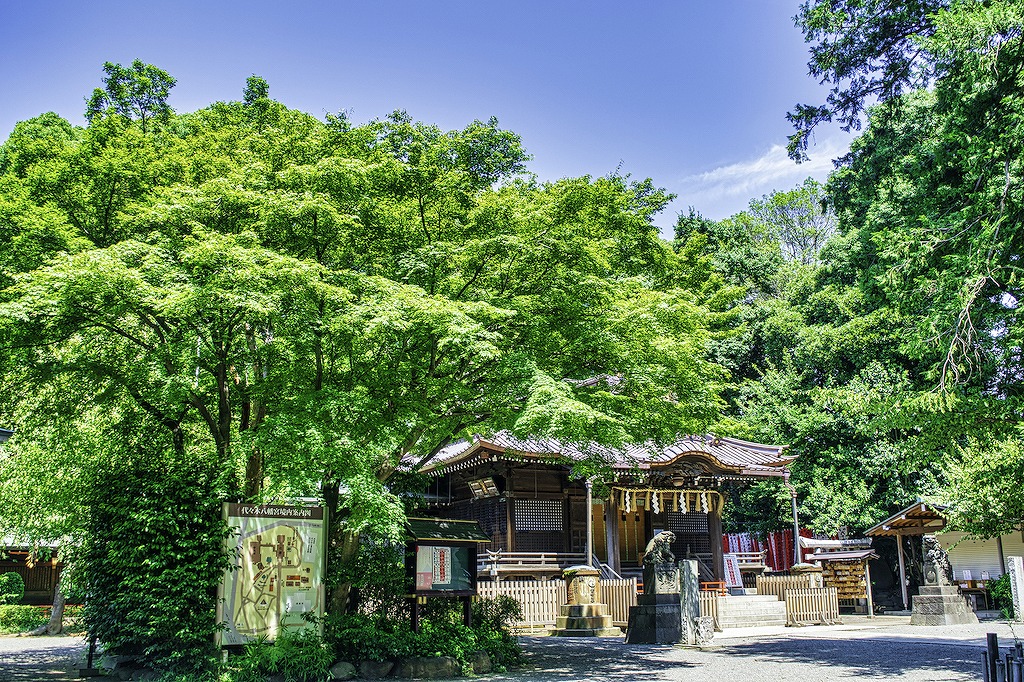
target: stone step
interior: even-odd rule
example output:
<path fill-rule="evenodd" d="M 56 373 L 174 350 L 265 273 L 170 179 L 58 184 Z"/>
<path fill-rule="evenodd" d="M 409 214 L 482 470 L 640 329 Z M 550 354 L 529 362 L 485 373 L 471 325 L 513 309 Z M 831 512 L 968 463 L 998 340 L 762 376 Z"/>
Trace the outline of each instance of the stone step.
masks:
<path fill-rule="evenodd" d="M 778 610 L 755 610 L 751 610 L 730 612 L 726 613 L 719 612 L 719 620 L 738 619 L 749 619 L 765 617 L 770 618 L 785 618 L 786 613 L 784 609 Z"/>
<path fill-rule="evenodd" d="M 575 630 L 582 629 L 595 629 L 608 628 L 612 627 L 612 617 L 611 615 L 596 617 L 568 617 L 562 616 L 556 617 L 556 628 L 561 629 L 571 629 Z"/>
<path fill-rule="evenodd" d="M 611 627 L 607 628 L 585 629 L 557 629 L 552 632 L 552 636 L 565 637 L 619 637 L 623 636 L 622 630 L 617 627 Z"/>
<path fill-rule="evenodd" d="M 775 619 L 780 618 L 785 619 L 786 615 L 785 610 L 750 610 L 741 612 L 719 613 L 719 620 L 743 620 L 763 618 L 771 618 Z"/>
<path fill-rule="evenodd" d="M 768 627 L 775 626 L 782 627 L 786 625 L 785 619 L 764 619 L 766 620 L 733 621 L 727 622 L 719 621 L 719 624 L 722 629 L 727 629 L 751 627 Z"/>
<path fill-rule="evenodd" d="M 780 626 L 786 625 L 786 612 L 785 603 L 779 600 L 773 595 L 726 596 L 718 600 L 718 620 L 720 627 L 725 628 Z"/>
<path fill-rule="evenodd" d="M 732 595 L 719 597 L 719 604 L 744 604 L 742 603 L 776 602 L 781 603 L 779 599 L 774 595 L 760 595 L 754 594 L 752 595 Z"/>

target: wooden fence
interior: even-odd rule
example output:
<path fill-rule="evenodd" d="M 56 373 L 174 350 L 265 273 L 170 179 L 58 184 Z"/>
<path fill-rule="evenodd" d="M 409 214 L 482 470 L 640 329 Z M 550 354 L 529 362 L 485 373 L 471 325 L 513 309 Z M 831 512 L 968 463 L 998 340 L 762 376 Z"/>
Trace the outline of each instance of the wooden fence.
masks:
<path fill-rule="evenodd" d="M 711 617 L 713 621 L 715 631 L 720 632 L 722 631 L 719 621 L 718 602 L 719 590 L 701 590 L 699 593 L 699 608 L 701 617 Z"/>
<path fill-rule="evenodd" d="M 802 588 L 786 590 L 784 596 L 786 606 L 787 624 L 791 626 L 818 624 L 830 625 L 840 623 L 838 593 L 836 587 L 826 587 L 822 588 Z"/>
<path fill-rule="evenodd" d="M 756 578 L 756 590 L 758 595 L 773 595 L 782 601 L 787 590 L 802 589 L 811 587 L 810 574 L 804 574 L 802 575 L 793 575 L 771 576 L 758 575 Z"/>
<path fill-rule="evenodd" d="M 478 594 L 483 597 L 509 596 L 521 604 L 524 617 L 517 627 L 530 630 L 541 629 L 554 626 L 556 618 L 559 614 L 560 606 L 567 602 L 566 586 L 564 581 L 558 580 L 529 581 L 525 580 L 509 580 L 505 581 L 486 582 L 482 581 L 478 583 Z M 607 604 L 614 625 L 625 628 L 628 621 L 629 607 L 637 604 L 637 579 L 603 579 L 600 584 L 602 602 Z"/>
<path fill-rule="evenodd" d="M 602 599 L 609 607 L 609 611 L 614 625 L 625 629 L 628 623 L 629 607 L 637 605 L 638 582 L 636 578 L 621 579 L 602 579 L 600 584 Z"/>

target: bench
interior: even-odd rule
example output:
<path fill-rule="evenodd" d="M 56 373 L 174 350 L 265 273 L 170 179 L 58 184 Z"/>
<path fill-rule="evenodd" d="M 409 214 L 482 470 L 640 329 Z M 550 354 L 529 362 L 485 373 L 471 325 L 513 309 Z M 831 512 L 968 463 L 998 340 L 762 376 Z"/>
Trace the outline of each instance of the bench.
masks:
<path fill-rule="evenodd" d="M 586 563 L 586 555 L 581 553 L 541 552 L 512 552 L 501 550 L 487 550 L 478 560 L 478 575 L 496 580 L 508 577 L 531 578 L 539 580 L 547 580 L 561 577 L 563 570 L 567 567 Z"/>

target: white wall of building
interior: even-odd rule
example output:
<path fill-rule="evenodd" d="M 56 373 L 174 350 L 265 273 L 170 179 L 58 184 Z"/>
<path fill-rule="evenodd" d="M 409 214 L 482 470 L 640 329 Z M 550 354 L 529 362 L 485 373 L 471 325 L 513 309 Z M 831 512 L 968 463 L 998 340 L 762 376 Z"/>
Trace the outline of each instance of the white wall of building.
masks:
<path fill-rule="evenodd" d="M 982 573 L 987 572 L 990 578 L 995 578 L 1003 574 L 1004 570 L 1000 563 L 998 545 L 996 539 L 984 540 L 969 540 L 963 533 L 949 532 L 937 533 L 937 538 L 944 549 L 948 552 L 956 581 L 964 579 L 963 570 L 970 571 L 971 579 L 978 580 L 983 579 Z M 1024 533 L 1018 532 L 1002 536 L 1003 556 L 1024 556 Z"/>

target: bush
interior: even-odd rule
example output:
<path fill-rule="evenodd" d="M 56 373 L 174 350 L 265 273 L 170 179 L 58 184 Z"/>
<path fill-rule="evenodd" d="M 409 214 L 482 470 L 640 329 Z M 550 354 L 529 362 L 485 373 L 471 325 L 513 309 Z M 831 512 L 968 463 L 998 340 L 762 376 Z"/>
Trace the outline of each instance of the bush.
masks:
<path fill-rule="evenodd" d="M 12 605 L 19 604 L 24 597 L 25 587 L 23 579 L 19 574 L 12 572 L 0 574 L 0 605 Z"/>
<path fill-rule="evenodd" d="M 326 638 L 328 644 L 340 659 L 356 663 L 365 660 L 377 661 L 394 660 L 414 655 L 414 634 L 411 630 L 407 619 L 380 618 L 362 614 L 348 614 L 341 616 L 327 616 L 329 634 Z"/>
<path fill-rule="evenodd" d="M 232 682 L 263 682 L 268 675 L 281 675 L 286 682 L 319 682 L 330 678 L 329 670 L 334 661 L 334 655 L 324 639 L 315 632 L 306 630 L 295 633 L 283 633 L 273 644 L 261 639 L 246 645 L 242 654 L 229 661 L 229 675 Z"/>
<path fill-rule="evenodd" d="M 81 557 L 88 596 L 85 608 L 86 625 L 108 653 L 135 657 L 140 665 L 169 673 L 199 676 L 213 672 L 220 664 L 214 637 L 220 626 L 216 618 L 217 587 L 229 562 L 223 544 L 227 530 L 222 518 L 216 471 L 206 464 L 186 462 L 160 451 L 145 451 L 113 461 L 89 483 L 92 489 L 88 502 L 87 542 Z"/>
<path fill-rule="evenodd" d="M 453 599 L 437 598 L 429 599 L 421 611 L 420 632 L 412 633 L 408 613 L 397 618 L 375 614 L 353 614 L 329 617 L 327 642 L 340 659 L 356 663 L 363 660 L 395 660 L 412 656 L 431 657 L 447 656 L 457 659 L 464 670 L 469 670 L 474 652 L 481 650 L 487 651 L 495 668 L 501 669 L 520 662 L 521 651 L 518 641 L 509 631 L 511 624 L 521 617 L 520 604 L 507 596 L 494 599 L 481 599 L 473 603 L 473 627 L 464 626 L 461 602 Z"/>
<path fill-rule="evenodd" d="M 997 579 L 990 581 L 987 585 L 988 591 L 994 605 L 997 609 L 1001 610 L 1005 618 L 1010 619 L 1014 618 L 1014 613 L 1010 580 L 1009 574 L 1004 574 Z"/>
<path fill-rule="evenodd" d="M 46 624 L 47 618 L 43 610 L 33 606 L 21 605 L 1 605 L 0 610 L 0 633 L 7 634 L 25 632 Z"/>
<path fill-rule="evenodd" d="M 473 627 L 477 634 L 477 643 L 479 648 L 484 650 L 489 654 L 493 666 L 498 670 L 519 664 L 522 659 L 522 650 L 518 640 L 511 632 L 513 625 L 522 620 L 522 608 L 519 602 L 508 596 L 499 596 L 495 598 L 478 599 L 473 605 Z"/>

